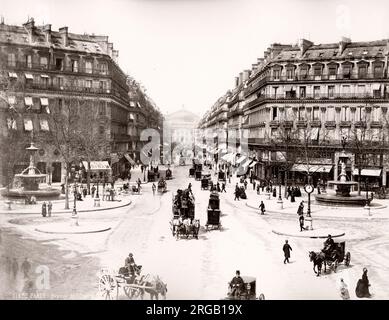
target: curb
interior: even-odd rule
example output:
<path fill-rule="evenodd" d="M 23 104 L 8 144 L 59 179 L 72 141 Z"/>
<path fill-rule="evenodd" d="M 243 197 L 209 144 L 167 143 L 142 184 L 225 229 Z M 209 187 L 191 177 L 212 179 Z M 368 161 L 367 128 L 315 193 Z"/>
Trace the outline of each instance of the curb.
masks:
<path fill-rule="evenodd" d="M 86 231 L 74 232 L 65 232 L 57 231 L 59 232 L 53 231 L 47 231 L 41 230 L 37 228 L 35 228 L 35 231 L 48 234 L 83 234 L 98 233 L 107 231 L 111 229 L 111 227 L 106 228 L 97 230 Z"/>
<path fill-rule="evenodd" d="M 318 236 L 308 236 L 292 234 L 285 233 L 274 230 L 272 230 L 272 232 L 278 235 L 293 237 L 303 238 L 318 239 L 326 239 L 328 235 Z M 344 232 L 340 234 L 334 234 L 336 235 L 331 234 L 331 236 L 332 238 L 341 237 L 345 235 L 345 232 Z"/>
<path fill-rule="evenodd" d="M 103 211 L 112 210 L 125 207 L 131 205 L 133 201 L 129 201 L 129 202 L 123 205 L 112 207 L 106 208 L 96 207 L 93 209 L 85 209 L 77 210 L 77 212 L 90 212 Z M 11 210 L 7 211 L 0 211 L 0 214 L 8 214 L 6 213 L 21 214 L 25 215 L 28 214 L 41 214 L 41 212 L 19 212 Z M 52 211 L 52 214 L 56 214 L 71 213 L 73 209 L 67 209 L 69 210 L 56 211 Z"/>

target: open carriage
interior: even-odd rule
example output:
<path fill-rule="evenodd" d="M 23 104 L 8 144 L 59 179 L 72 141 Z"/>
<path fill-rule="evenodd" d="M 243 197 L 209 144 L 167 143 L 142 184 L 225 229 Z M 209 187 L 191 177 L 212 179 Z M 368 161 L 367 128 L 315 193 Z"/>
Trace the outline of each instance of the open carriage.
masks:
<path fill-rule="evenodd" d="M 218 180 L 221 181 L 226 181 L 226 173 L 223 171 L 219 171 L 218 174 Z"/>
<path fill-rule="evenodd" d="M 158 188 L 157 186 L 158 193 L 163 193 L 167 192 L 167 184 L 165 180 L 166 179 L 161 178 L 158 182 Z"/>
<path fill-rule="evenodd" d="M 207 231 L 211 229 L 217 229 L 221 230 L 221 225 L 220 218 L 221 214 L 220 205 L 220 201 L 219 194 L 216 192 L 212 192 L 210 196 L 209 202 L 207 210 L 207 222 L 205 226 Z"/>
<path fill-rule="evenodd" d="M 211 179 L 211 174 L 203 174 L 201 180 L 201 190 L 208 190 L 209 188 L 210 183 Z"/>
<path fill-rule="evenodd" d="M 178 189 L 176 195 L 173 195 L 173 199 L 172 210 L 173 216 L 170 222 L 170 227 L 173 235 L 177 238 L 184 237 L 188 238 L 190 236 L 197 239 L 200 226 L 200 219 L 195 219 L 195 200 L 192 193 L 188 189 L 184 190 Z"/>
<path fill-rule="evenodd" d="M 242 286 L 237 287 L 231 284 L 231 282 L 228 283 L 228 290 L 227 297 L 224 299 L 231 300 L 265 300 L 265 296 L 262 292 L 257 298 L 256 293 L 256 278 L 251 276 L 242 276 L 243 282 Z"/>
<path fill-rule="evenodd" d="M 137 272 L 134 276 L 130 276 L 126 267 L 121 267 L 117 273 L 107 268 L 101 268 L 98 283 L 98 290 L 101 296 L 106 300 L 118 299 L 120 288 L 122 288 L 125 295 L 130 299 L 141 299 L 143 300 L 145 293 L 149 293 L 151 298 L 155 297 L 158 301 L 159 294 L 161 294 L 162 298 L 166 299 L 167 288 L 166 284 L 161 281 L 159 277 L 152 277 L 149 275 L 141 275 L 141 266 L 138 266 Z"/>

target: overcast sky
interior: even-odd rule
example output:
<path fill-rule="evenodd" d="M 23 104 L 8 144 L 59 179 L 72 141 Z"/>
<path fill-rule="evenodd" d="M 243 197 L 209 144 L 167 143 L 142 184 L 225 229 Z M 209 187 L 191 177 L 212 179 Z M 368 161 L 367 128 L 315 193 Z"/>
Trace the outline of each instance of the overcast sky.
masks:
<path fill-rule="evenodd" d="M 119 63 L 123 71 L 133 76 L 147 88 L 147 93 L 156 103 L 163 113 L 176 111 L 183 106 L 201 116 L 221 95 L 233 87 L 234 79 L 240 72 L 251 67 L 271 43 L 279 42 L 288 44 L 297 42 L 298 38 L 306 38 L 316 43 L 338 42 L 342 36 L 348 36 L 354 41 L 363 41 L 389 38 L 389 2 L 385 0 L 371 0 L 367 1 L 355 0 L 279 0 L 275 1 L 249 0 L 74 0 L 59 1 L 46 0 L 0 0 L 0 13 L 5 19 L 5 23 L 21 25 L 29 17 L 34 17 L 37 24 L 50 23 L 54 31 L 63 26 L 69 26 L 69 32 L 108 35 L 114 46 L 119 52 Z"/>

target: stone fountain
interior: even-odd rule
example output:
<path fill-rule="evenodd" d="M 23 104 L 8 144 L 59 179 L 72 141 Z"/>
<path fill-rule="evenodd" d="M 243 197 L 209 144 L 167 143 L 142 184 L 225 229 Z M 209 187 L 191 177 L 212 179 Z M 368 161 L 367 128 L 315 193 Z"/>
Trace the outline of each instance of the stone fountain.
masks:
<path fill-rule="evenodd" d="M 347 181 L 346 168 L 345 162 L 342 162 L 341 167 L 341 172 L 339 176 L 339 180 L 328 181 L 328 185 L 336 185 L 335 194 L 328 193 L 315 195 L 316 201 L 319 204 L 339 206 L 357 206 L 361 207 L 366 205 L 366 199 L 364 196 L 354 195 L 350 194 L 352 186 L 358 185 L 358 182 L 351 181 Z M 368 203 L 372 200 L 369 198 Z"/>
<path fill-rule="evenodd" d="M 46 174 L 42 174 L 34 165 L 34 159 L 35 153 L 39 150 L 34 145 L 32 141 L 31 144 L 26 150 L 29 152 L 30 156 L 29 166 L 25 169 L 19 174 L 15 174 L 15 179 L 21 181 L 21 187 L 3 191 L 1 195 L 10 198 L 24 198 L 33 196 L 37 199 L 58 198 L 61 194 L 60 190 L 54 189 L 50 187 L 48 188 L 39 188 L 39 184 L 43 182 L 46 178 Z"/>

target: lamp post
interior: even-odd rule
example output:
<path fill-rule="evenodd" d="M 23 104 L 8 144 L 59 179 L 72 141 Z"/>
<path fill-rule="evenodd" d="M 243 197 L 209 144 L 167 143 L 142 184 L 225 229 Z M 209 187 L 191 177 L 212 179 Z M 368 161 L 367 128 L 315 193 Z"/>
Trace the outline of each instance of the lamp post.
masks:
<path fill-rule="evenodd" d="M 371 209 L 369 203 L 369 198 L 368 194 L 369 190 L 368 185 L 369 185 L 368 181 L 368 177 L 366 177 L 365 180 L 366 196 L 366 200 L 364 201 L 366 201 L 364 209 L 365 209 L 369 217 L 371 216 Z"/>
<path fill-rule="evenodd" d="M 74 195 L 74 205 L 72 213 L 72 221 L 71 225 L 74 226 L 78 226 L 78 217 L 76 205 L 77 201 L 77 184 L 78 174 L 76 171 L 74 166 L 72 166 L 71 170 L 73 175 L 74 183 L 73 187 Z"/>
<path fill-rule="evenodd" d="M 279 191 L 279 196 L 277 202 L 279 206 L 279 209 L 283 209 L 283 202 L 281 192 L 281 171 L 279 171 L 278 174 Z"/>

